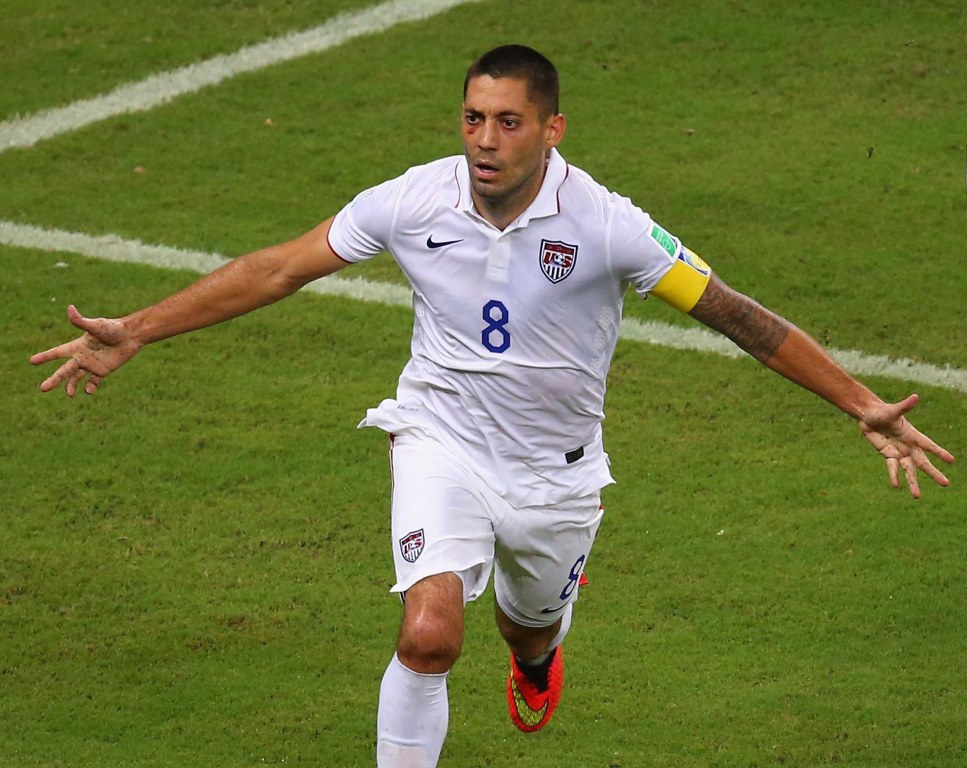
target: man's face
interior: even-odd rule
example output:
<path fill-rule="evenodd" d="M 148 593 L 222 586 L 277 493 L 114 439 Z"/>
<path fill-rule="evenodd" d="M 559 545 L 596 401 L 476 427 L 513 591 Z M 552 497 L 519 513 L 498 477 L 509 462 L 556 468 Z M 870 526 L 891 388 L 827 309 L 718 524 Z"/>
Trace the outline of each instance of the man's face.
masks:
<path fill-rule="evenodd" d="M 536 196 L 543 181 L 547 151 L 560 143 L 564 130 L 564 119 L 562 115 L 541 116 L 539 109 L 528 97 L 526 81 L 508 77 L 495 79 L 485 75 L 470 79 L 464 103 L 462 129 L 464 151 L 468 162 L 475 203 L 481 215 L 502 228 L 523 212 Z"/>

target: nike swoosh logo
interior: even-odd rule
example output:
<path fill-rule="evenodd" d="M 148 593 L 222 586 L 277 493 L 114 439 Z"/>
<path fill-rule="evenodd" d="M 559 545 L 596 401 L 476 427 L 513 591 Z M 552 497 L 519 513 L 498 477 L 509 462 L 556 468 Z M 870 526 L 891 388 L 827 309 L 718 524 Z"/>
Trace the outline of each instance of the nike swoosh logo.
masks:
<path fill-rule="evenodd" d="M 543 614 L 549 614 L 560 611 L 567 607 L 567 603 L 563 605 L 558 607 L 546 608 L 542 609 L 541 612 Z"/>
<path fill-rule="evenodd" d="M 546 698 L 543 705 L 540 710 L 534 710 L 528 705 L 515 680 L 512 680 L 512 693 L 517 711 L 518 715 L 525 724 L 529 726 L 535 726 L 542 720 L 550 702 Z"/>
<path fill-rule="evenodd" d="M 455 244 L 463 241 L 463 239 L 452 240 L 448 241 L 442 241 L 438 242 L 433 240 L 432 235 L 427 238 L 426 245 L 429 249 L 436 249 Z"/>

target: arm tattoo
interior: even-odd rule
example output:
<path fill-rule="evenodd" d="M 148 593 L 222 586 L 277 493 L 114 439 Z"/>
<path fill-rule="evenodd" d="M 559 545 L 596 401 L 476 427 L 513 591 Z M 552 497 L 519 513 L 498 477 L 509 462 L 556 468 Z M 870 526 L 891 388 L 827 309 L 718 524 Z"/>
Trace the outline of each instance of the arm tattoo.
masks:
<path fill-rule="evenodd" d="M 762 363 L 767 363 L 788 335 L 791 326 L 787 321 L 761 306 L 750 298 L 731 289 L 714 274 L 701 298 L 689 314 L 707 326 L 727 336 L 741 348 Z"/>

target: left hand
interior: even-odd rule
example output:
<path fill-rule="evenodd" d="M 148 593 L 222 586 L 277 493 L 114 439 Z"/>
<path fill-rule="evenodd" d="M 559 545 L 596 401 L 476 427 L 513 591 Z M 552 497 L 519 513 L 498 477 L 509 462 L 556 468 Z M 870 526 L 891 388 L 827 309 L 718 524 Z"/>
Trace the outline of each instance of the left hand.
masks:
<path fill-rule="evenodd" d="M 921 495 L 917 470 L 921 470 L 939 485 L 948 486 L 950 481 L 931 461 L 927 453 L 933 454 L 948 464 L 954 462 L 954 456 L 918 430 L 904 416 L 918 403 L 919 395 L 913 394 L 902 401 L 893 404 L 883 403 L 867 410 L 859 420 L 859 426 L 864 435 L 886 460 L 890 482 L 894 488 L 899 488 L 899 468 L 903 468 L 906 482 L 913 497 L 918 499 Z"/>

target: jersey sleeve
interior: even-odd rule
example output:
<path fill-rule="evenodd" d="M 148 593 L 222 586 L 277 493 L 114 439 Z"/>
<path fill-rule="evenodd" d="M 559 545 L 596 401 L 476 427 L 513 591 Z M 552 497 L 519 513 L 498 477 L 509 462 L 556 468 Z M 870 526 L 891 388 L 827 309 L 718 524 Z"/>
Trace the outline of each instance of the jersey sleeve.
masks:
<path fill-rule="evenodd" d="M 357 262 L 370 259 L 388 249 L 391 234 L 397 215 L 404 177 L 399 177 L 363 191 L 335 216 L 329 234 L 329 245 L 338 256 L 347 262 Z"/>
<path fill-rule="evenodd" d="M 623 197 L 616 208 L 611 229 L 612 267 L 618 277 L 631 283 L 642 299 L 652 294 L 684 313 L 690 311 L 702 295 L 711 277 L 711 269 L 701 258 L 682 244 L 680 240 L 661 227 L 647 214 Z"/>

